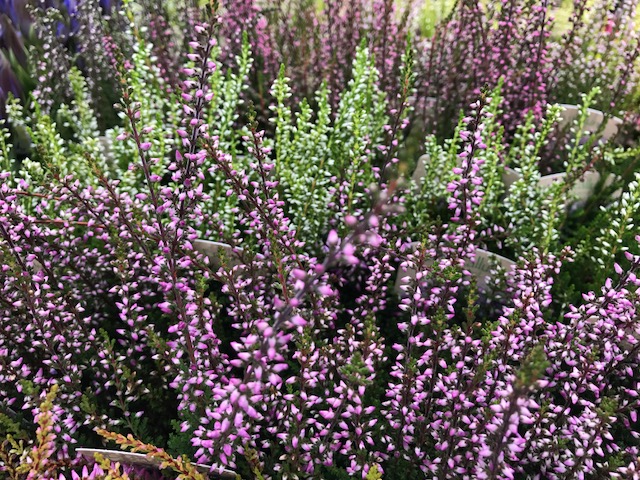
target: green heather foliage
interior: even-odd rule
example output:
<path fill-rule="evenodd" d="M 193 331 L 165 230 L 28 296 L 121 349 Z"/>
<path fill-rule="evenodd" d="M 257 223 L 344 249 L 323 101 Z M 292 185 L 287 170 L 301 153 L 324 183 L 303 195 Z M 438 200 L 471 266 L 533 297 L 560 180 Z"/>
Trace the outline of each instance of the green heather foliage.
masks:
<path fill-rule="evenodd" d="M 384 96 L 377 86 L 377 72 L 366 48 L 361 48 L 356 54 L 352 77 L 345 91 L 341 94 L 337 113 L 332 117 L 329 101 L 329 91 L 325 85 L 316 94 L 316 117 L 307 100 L 302 100 L 298 112 L 293 113 L 287 102 L 291 94 L 283 66 L 272 90 L 276 103 L 273 108 L 275 129 L 275 166 L 277 175 L 283 179 L 284 198 L 290 209 L 288 213 L 302 238 L 313 239 L 328 230 L 330 220 L 339 221 L 347 215 L 359 214 L 371 206 L 366 189 L 377 181 L 373 168 L 377 153 L 376 148 L 384 139 L 384 126 L 388 123 Z M 350 185 L 346 205 L 336 205 L 335 186 L 345 181 Z"/>

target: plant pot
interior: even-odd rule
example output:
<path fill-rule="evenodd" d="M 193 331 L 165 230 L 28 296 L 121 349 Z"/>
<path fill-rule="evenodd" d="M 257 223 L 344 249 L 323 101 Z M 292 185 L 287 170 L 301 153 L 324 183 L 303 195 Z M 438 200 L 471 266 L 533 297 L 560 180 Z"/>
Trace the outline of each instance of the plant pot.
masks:
<path fill-rule="evenodd" d="M 591 170 L 586 172 L 572 187 L 570 191 L 571 196 L 575 198 L 574 203 L 582 204 L 588 200 L 593 194 L 596 187 L 600 180 L 601 176 L 599 172 Z M 566 176 L 566 172 L 561 172 L 540 177 L 538 184 L 541 188 L 547 188 L 553 184 L 564 180 Z M 505 177 L 507 174 L 512 181 L 507 185 L 506 181 L 504 185 L 508 188 L 517 180 L 522 176 L 516 171 L 506 166 L 505 171 Z M 614 177 L 609 177 L 605 183 L 605 187 L 610 185 L 614 182 Z M 616 199 L 621 195 L 622 191 L 618 190 L 611 196 Z"/>
<path fill-rule="evenodd" d="M 506 271 L 510 271 L 517 263 L 498 254 L 493 253 L 479 247 L 475 251 L 475 258 L 473 261 L 467 260 L 465 263 L 465 269 L 476 279 L 476 283 L 479 290 L 486 290 L 489 285 L 487 279 L 491 277 L 491 271 L 494 265 L 498 265 Z M 400 287 L 406 283 L 405 278 L 415 279 L 416 272 L 410 269 L 405 272 L 399 270 L 398 272 L 394 289 L 397 295 L 401 297 L 407 295 Z M 410 248 L 416 248 L 420 245 L 416 242 L 409 245 Z M 434 263 L 429 259 L 427 266 Z"/>
<path fill-rule="evenodd" d="M 233 247 L 228 244 L 220 242 L 200 239 L 198 239 L 193 242 L 193 246 L 196 251 L 206 256 L 210 259 L 212 266 L 219 268 L 222 266 L 232 267 L 243 264 L 240 256 L 243 251 L 243 249 L 239 247 Z"/>
<path fill-rule="evenodd" d="M 420 186 L 422 182 L 422 178 L 426 175 L 426 170 L 425 163 L 430 159 L 429 155 L 425 154 L 420 156 L 417 162 L 416 167 L 412 176 L 412 178 L 416 184 L 416 185 Z"/>
<path fill-rule="evenodd" d="M 598 110 L 587 108 L 588 115 L 583 126 L 585 133 L 590 134 L 597 132 L 598 130 L 605 121 L 605 114 Z M 611 117 L 607 119 L 603 129 L 599 134 L 600 139 L 606 142 L 612 138 L 617 134 L 619 127 L 624 123 L 619 117 Z M 579 107 L 575 105 L 564 104 L 560 104 L 563 108 L 558 126 L 561 130 L 565 128 L 577 118 L 579 114 Z"/>
<path fill-rule="evenodd" d="M 77 453 L 86 458 L 94 458 L 96 453 L 113 462 L 117 462 L 123 465 L 153 469 L 159 469 L 162 461 L 156 458 L 144 454 L 113 450 L 84 448 L 77 448 Z M 230 470 L 224 469 L 219 469 L 212 471 L 212 468 L 218 468 L 210 465 L 196 464 L 190 464 L 195 467 L 200 473 L 207 475 L 211 478 L 229 479 L 232 480 L 236 479 L 236 474 Z"/>
<path fill-rule="evenodd" d="M 603 130 L 599 132 L 598 130 L 605 121 L 605 116 L 603 112 L 589 108 L 587 109 L 588 115 L 584 124 L 584 130 L 585 136 L 598 132 L 599 140 L 598 141 L 608 141 L 615 136 L 623 121 L 616 117 L 612 117 L 607 120 Z M 591 170 L 586 172 L 573 186 L 570 191 L 571 196 L 575 197 L 578 204 L 583 204 L 594 192 L 595 188 L 599 182 L 601 177 L 599 172 Z M 579 115 L 579 107 L 575 105 L 560 104 L 563 108 L 558 128 L 563 129 L 572 123 Z M 559 181 L 563 181 L 566 176 L 566 172 L 561 172 L 542 176 L 537 184 L 541 187 L 545 188 Z M 505 167 L 505 171 L 503 178 L 507 190 L 516 181 L 522 176 L 519 173 L 510 167 Z M 609 186 L 614 180 L 611 176 L 604 186 Z M 621 191 L 617 191 L 612 195 L 615 198 L 620 197 Z"/>

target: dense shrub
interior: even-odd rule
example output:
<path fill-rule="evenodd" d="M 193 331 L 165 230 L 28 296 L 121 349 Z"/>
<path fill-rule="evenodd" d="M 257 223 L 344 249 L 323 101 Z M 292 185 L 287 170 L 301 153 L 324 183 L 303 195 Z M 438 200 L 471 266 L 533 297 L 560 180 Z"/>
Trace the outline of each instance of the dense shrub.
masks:
<path fill-rule="evenodd" d="M 610 117 L 625 108 L 627 125 L 634 114 L 637 41 L 632 19 L 636 4 L 626 1 L 613 13 L 576 1 L 568 32 L 558 38 L 546 5 L 507 0 L 490 5 L 460 1 L 429 38 L 409 35 L 411 2 L 276 2 L 270 10 L 257 3 L 123 2 L 117 5 L 77 2 L 33 10 L 34 45 L 24 52 L 35 81 L 19 98 L 8 96 L 0 138 L 0 350 L 0 468 L 10 479 L 162 478 L 158 472 L 75 455 L 78 447 L 107 445 L 107 440 L 155 459 L 182 478 L 203 478 L 188 460 L 231 468 L 244 478 L 636 478 L 640 452 L 637 414 L 640 358 L 638 271 L 640 265 L 638 149 L 632 134 L 608 135 Z M 576 110 L 549 101 L 578 103 Z M 589 106 L 607 110 L 600 117 Z"/>

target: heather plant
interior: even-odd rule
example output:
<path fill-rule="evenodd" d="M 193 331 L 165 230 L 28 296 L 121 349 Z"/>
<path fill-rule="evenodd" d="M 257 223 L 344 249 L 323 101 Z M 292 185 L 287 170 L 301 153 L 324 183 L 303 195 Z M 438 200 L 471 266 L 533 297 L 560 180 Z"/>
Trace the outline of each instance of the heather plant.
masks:
<path fill-rule="evenodd" d="M 21 165 L 39 165 L 41 175 L 38 179 L 30 178 L 34 187 L 26 196 L 33 200 L 34 198 L 47 199 L 55 203 L 50 206 L 48 201 L 37 207 L 30 202 L 28 211 L 36 213 L 39 219 L 25 220 L 29 223 L 61 225 L 61 229 L 56 228 L 52 231 L 42 232 L 45 236 L 50 233 L 55 236 L 60 234 L 65 235 L 67 234 L 63 224 L 69 221 L 72 229 L 77 228 L 84 229 L 85 227 L 91 230 L 94 225 L 98 225 L 98 231 L 115 233 L 118 229 L 112 230 L 115 226 L 109 226 L 109 222 L 106 218 L 105 204 L 95 206 L 89 198 L 95 198 L 93 192 L 104 199 L 111 198 L 106 202 L 113 205 L 106 210 L 113 210 L 114 218 L 126 218 L 132 214 L 131 220 L 126 221 L 127 228 L 131 229 L 126 236 L 131 235 L 133 239 L 139 239 L 140 231 L 137 226 L 140 221 L 144 222 L 149 221 L 153 223 L 155 218 L 156 226 L 142 227 L 148 234 L 155 230 L 168 242 L 176 242 L 174 235 L 181 235 L 176 238 L 183 238 L 184 233 L 180 233 L 163 224 L 162 220 L 158 221 L 156 214 L 152 214 L 145 209 L 136 211 L 139 207 L 134 205 L 148 198 L 152 203 L 170 193 L 165 189 L 159 190 L 153 185 L 159 181 L 153 176 L 158 174 L 153 171 L 153 161 L 147 152 L 157 148 L 152 142 L 141 141 L 147 139 L 152 133 L 150 129 L 138 127 L 143 117 L 137 114 L 140 105 L 130 100 L 136 91 L 134 87 L 124 89 L 122 105 L 124 116 L 128 119 L 129 125 L 126 130 L 134 140 L 134 149 L 141 160 L 140 166 L 144 180 L 150 190 L 148 196 L 140 191 L 129 193 L 131 185 L 120 185 L 111 181 L 100 172 L 99 165 L 90 161 L 82 162 L 83 157 L 91 157 L 92 153 L 87 147 L 81 144 L 71 144 L 80 148 L 82 155 L 78 158 L 70 156 L 68 163 L 62 163 L 61 158 L 67 154 L 66 150 L 60 150 L 64 143 L 56 129 L 56 125 L 45 115 L 41 113 L 36 101 L 33 105 L 34 117 L 26 117 L 25 125 L 33 124 L 27 130 L 33 142 L 50 148 L 37 150 L 38 154 L 37 161 L 23 161 Z M 86 342 L 85 346 L 89 348 L 90 344 L 98 344 L 101 351 L 100 356 L 104 359 L 100 363 L 104 368 L 113 369 L 114 375 L 119 375 L 120 379 L 114 383 L 109 381 L 102 387 L 97 387 L 97 392 L 116 387 L 116 391 L 110 406 L 121 411 L 120 415 L 131 416 L 132 403 L 136 401 L 140 396 L 144 396 L 139 380 L 135 380 L 140 376 L 138 368 L 146 368 L 143 363 L 149 355 L 141 345 L 128 350 L 126 357 L 114 353 L 115 343 L 109 337 L 107 332 L 101 333 L 97 332 L 92 326 L 88 329 L 83 327 L 78 329 L 78 334 L 88 336 L 84 338 Z M 199 79 L 199 84 L 193 83 L 194 95 L 185 93 L 184 98 L 186 102 L 196 101 L 196 109 L 185 109 L 190 115 L 194 115 L 198 122 L 203 122 L 204 115 L 201 110 L 204 106 L 199 98 L 210 99 L 206 90 L 208 84 L 207 77 L 200 76 L 202 72 L 206 72 L 214 66 L 209 57 L 211 48 L 215 43 L 210 37 L 201 53 L 194 53 L 193 58 L 199 59 L 200 65 L 197 70 L 201 73 L 192 72 L 194 76 Z M 184 154 L 185 158 L 199 162 L 204 152 L 215 155 L 219 163 L 215 166 L 227 177 L 227 180 L 235 190 L 235 195 L 248 197 L 246 191 L 247 179 L 240 178 L 237 173 L 230 169 L 228 162 L 232 159 L 225 154 L 214 154 L 219 147 L 218 138 L 208 146 L 209 150 L 194 150 L 195 153 L 191 153 L 187 150 Z M 126 271 L 126 265 L 122 263 L 129 254 L 135 256 L 137 248 L 132 248 L 134 244 L 124 244 L 120 241 L 108 248 L 109 253 L 102 251 L 102 246 L 91 255 L 99 255 L 104 259 L 98 262 L 105 266 L 112 262 L 119 267 L 113 272 L 125 282 L 134 274 Z M 360 65 L 363 70 L 361 74 L 363 86 L 356 82 L 353 95 L 356 100 L 345 100 L 343 108 L 349 112 L 338 116 L 346 121 L 352 113 L 356 119 L 363 107 L 358 107 L 355 111 L 351 111 L 350 102 L 363 101 L 358 99 L 362 94 L 366 105 L 372 104 L 370 96 L 371 82 L 369 77 L 375 75 L 368 70 L 368 61 L 365 50 L 361 56 Z M 291 247 L 287 242 L 281 243 L 282 239 L 272 237 L 273 233 L 268 229 L 262 233 L 257 224 L 251 228 L 251 234 L 258 242 L 262 240 L 267 241 L 261 248 L 267 248 L 266 259 L 270 257 L 270 250 L 277 247 L 277 251 L 284 248 L 283 253 L 291 254 Z M 263 166 L 262 161 L 266 160 L 266 151 L 260 146 L 262 142 L 260 134 L 254 130 L 250 130 L 250 140 L 255 147 L 254 154 L 258 163 L 253 163 L 249 166 L 254 170 L 264 168 L 263 174 L 257 178 L 266 178 L 271 167 L 268 163 Z M 123 321 L 130 316 L 132 321 L 127 321 L 132 328 L 145 322 L 146 316 L 140 317 L 142 308 L 130 303 L 132 300 L 125 300 L 116 303 L 123 312 L 121 317 Z M 76 395 L 75 403 L 78 408 L 82 407 L 84 422 L 100 422 L 104 420 L 104 416 L 95 416 L 96 405 L 92 403 L 92 399 Z M 183 146 L 188 149 L 196 134 L 195 140 L 197 140 L 199 123 L 185 122 L 186 131 L 178 136 L 184 138 Z M 57 202 L 66 202 L 67 200 L 81 209 L 71 216 L 75 219 L 47 218 L 45 212 L 50 215 L 54 215 L 66 209 Z M 252 207 L 259 207 L 262 201 L 271 203 L 271 198 L 263 196 L 277 185 L 269 182 L 262 187 L 268 190 L 259 189 L 249 196 L 249 200 L 258 203 Z M 78 367 L 68 367 L 76 370 L 75 380 L 80 381 L 80 373 L 87 365 L 82 363 L 80 356 L 74 356 L 73 363 Z M 20 253 L 11 246 L 15 244 L 8 231 L 5 238 L 8 242 L 6 259 Z M 123 295 L 128 299 L 132 294 L 134 299 L 140 294 L 130 292 L 128 288 L 118 289 L 109 292 L 118 295 Z M 173 182 L 177 182 L 181 178 L 176 175 L 184 174 L 181 168 L 185 168 L 185 163 L 175 164 L 177 172 L 173 174 Z M 132 330 L 128 334 L 126 330 L 118 329 L 118 336 L 126 336 L 131 335 L 135 338 L 140 338 L 139 332 Z M 160 302 L 159 308 L 166 313 L 170 312 L 172 308 L 170 302 Z M 55 268 L 49 263 L 45 261 L 36 263 L 35 270 L 41 267 L 46 269 Z M 132 364 L 126 365 L 121 364 L 125 358 L 133 359 L 137 358 L 136 362 L 138 366 L 134 369 Z M 186 204 L 177 211 L 178 215 L 183 215 L 192 208 Z M 275 220 L 271 216 L 263 218 L 263 222 L 269 220 L 268 227 L 274 229 Z M 274 215 L 280 207 L 277 201 L 269 209 L 270 215 Z M 136 245 L 148 254 L 150 245 L 145 245 L 145 241 Z M 91 277 L 96 280 L 102 276 L 91 266 Z M 245 217 L 243 213 L 239 221 L 239 225 L 248 224 L 250 217 Z M 127 419 L 126 423 L 135 430 L 139 429 L 134 420 Z M 85 305 L 82 310 L 86 309 L 99 311 L 104 308 L 97 305 L 92 307 Z M 82 126 L 87 126 L 88 129 L 94 128 L 94 123 L 90 118 L 87 122 L 83 122 Z M 56 340 L 55 345 L 50 345 L 49 352 L 61 349 L 61 347 Z M 148 335 L 156 341 L 157 337 L 152 330 L 148 330 L 144 336 Z M 42 189 L 48 182 L 54 182 L 58 187 Z M 79 385 L 73 382 L 69 376 L 72 385 L 71 390 L 80 391 Z M 285 217 L 281 217 L 283 221 L 281 232 L 287 232 Z M 14 112 L 16 117 L 21 117 L 21 110 L 17 105 Z M 126 82 L 130 77 L 133 84 L 138 80 L 136 76 L 127 77 L 123 76 Z M 181 261 L 182 270 L 190 261 L 185 258 Z M 267 246 L 270 238 L 276 241 L 276 245 L 272 247 Z M 261 260 L 260 265 L 266 262 L 265 267 L 271 265 L 272 260 Z M 195 350 L 190 350 L 189 356 L 195 361 Z M 140 285 L 146 296 L 151 292 L 146 293 L 147 286 Z M 41 381 L 46 382 L 49 375 L 43 372 L 44 377 Z M 30 239 L 37 241 L 34 234 L 28 233 Z M 194 289 L 193 293 L 198 297 L 202 295 L 202 290 L 197 293 Z M 34 395 L 37 390 L 30 389 L 28 395 Z M 202 196 L 195 196 L 189 201 L 191 205 L 194 198 L 199 200 Z M 83 115 L 83 109 L 72 108 L 79 111 L 78 115 Z M 87 166 L 94 168 L 93 172 L 85 170 Z M 89 274 L 88 270 L 85 274 L 78 272 L 82 278 Z M 287 273 L 287 269 L 278 274 L 278 277 Z M 148 121 L 152 122 L 154 117 L 144 117 Z M 199 89 L 205 88 L 203 94 L 198 94 Z M 161 204 L 155 203 L 156 213 Z M 293 245 L 297 248 L 300 242 L 295 241 Z M 78 93 L 82 94 L 83 89 L 78 87 Z M 182 157 L 179 153 L 176 160 L 180 161 Z M 9 195 L 10 202 L 14 200 L 13 195 Z M 40 329 L 38 335 L 42 335 L 45 331 Z M 9 188 L 10 182 L 6 182 L 5 188 Z M 20 214 L 28 214 L 19 208 Z M 66 401 L 64 392 L 60 397 Z M 330 294 L 331 290 L 326 290 L 325 295 Z M 43 133 L 35 129 L 36 128 L 43 129 Z M 129 253 L 125 253 L 125 248 L 129 248 Z M 15 350 L 14 354 L 18 355 L 21 353 Z M 66 366 L 62 367 L 64 371 L 68 371 Z M 76 427 L 72 426 L 70 430 L 74 431 Z M 56 139 L 52 144 L 49 139 Z M 26 181 L 21 186 L 27 187 Z M 299 265 L 299 262 L 303 257 L 294 264 Z M 144 220 L 150 213 L 151 217 Z M 129 393 L 124 394 L 123 388 Z M 256 220 L 250 220 L 252 225 Z M 158 169 L 162 164 L 158 162 Z M 68 365 L 68 358 L 64 365 Z M 180 185 L 174 188 L 181 189 Z M 98 270 L 103 268 L 97 265 Z M 80 95 L 79 102 L 83 100 Z M 129 194 L 136 196 L 130 198 Z M 144 64 L 139 68 L 144 69 Z M 86 102 L 82 107 L 87 107 Z M 283 267 L 278 262 L 279 268 Z M 8 290 L 7 295 L 12 295 Z M 182 314 L 187 314 L 185 309 Z M 79 141 L 83 141 L 81 135 Z M 168 262 L 174 262 L 173 258 Z M 169 268 L 177 268 L 177 265 Z M 348 181 L 345 186 L 349 187 Z M 202 33 L 206 32 L 201 28 Z M 84 254 L 83 258 L 88 259 Z M 232 277 L 226 280 L 231 281 Z M 172 170 L 171 165 L 168 170 Z M 197 189 L 193 191 L 197 194 Z M 247 209 L 245 205 L 243 211 Z M 180 210 L 185 213 L 180 214 Z M 74 216 L 79 213 L 79 217 Z M 103 295 L 98 293 L 98 297 Z M 162 347 L 162 342 L 158 347 Z M 61 110 L 67 111 L 62 107 Z M 127 210 L 131 213 L 126 214 Z M 91 357 L 92 353 L 87 355 Z M 16 234 L 20 235 L 17 230 Z M 131 156 L 135 159 L 135 155 Z"/>
<path fill-rule="evenodd" d="M 356 57 L 357 47 L 364 42 L 375 60 L 375 64 L 379 72 L 379 86 L 395 104 L 399 89 L 403 54 L 407 38 L 411 31 L 410 19 L 414 2 L 410 1 L 401 6 L 391 0 L 333 0 L 320 3 L 310 0 L 266 2 L 251 0 L 244 0 L 240 2 L 221 2 L 223 8 L 221 26 L 223 49 L 221 59 L 226 64 L 232 62 L 240 50 L 242 30 L 249 32 L 249 40 L 256 59 L 251 76 L 250 91 L 251 97 L 255 103 L 264 107 L 268 100 L 269 88 L 277 76 L 280 64 L 286 62 L 288 78 L 292 78 L 293 98 L 313 100 L 315 92 L 326 82 L 330 94 L 330 104 L 335 112 L 339 103 L 338 93 L 350 79 L 351 66 Z"/>
<path fill-rule="evenodd" d="M 580 92 L 587 92 L 596 87 L 600 88 L 600 93 L 593 104 L 595 108 L 614 114 L 632 109 L 632 100 L 638 81 L 638 59 L 640 48 L 635 20 L 639 2 L 631 1 L 613 2 L 607 1 L 597 2 L 575 1 L 569 20 L 569 27 L 558 42 L 553 44 L 551 54 L 554 66 L 554 84 L 551 91 L 553 100 L 569 103 L 578 103 Z"/>
<path fill-rule="evenodd" d="M 474 100 L 482 88 L 493 89 L 502 78 L 504 103 L 501 121 L 509 137 L 530 111 L 538 120 L 544 115 L 546 102 L 579 104 L 581 95 L 597 87 L 602 89 L 592 105 L 610 115 L 622 117 L 634 109 L 638 66 L 637 32 L 634 21 L 638 2 L 600 2 L 576 1 L 571 4 L 568 27 L 559 34 L 548 2 L 537 2 L 506 0 L 502 2 L 455 2 L 450 11 L 434 28 L 434 34 L 418 41 L 418 108 L 426 122 L 425 128 L 443 138 L 450 136 L 459 112 Z"/>
<path fill-rule="evenodd" d="M 503 78 L 503 94 L 505 105 L 503 112 L 503 122 L 510 133 L 529 111 L 541 116 L 548 97 L 546 83 L 549 79 L 550 61 L 548 53 L 548 43 L 551 24 L 546 3 L 511 0 L 498 2 L 456 2 L 450 14 L 438 24 L 432 37 L 423 39 L 418 45 L 419 66 L 417 87 L 419 95 L 419 108 L 427 122 L 426 129 L 442 136 L 447 136 L 455 124 L 459 111 L 474 101 L 482 88 L 493 89 Z"/>
<path fill-rule="evenodd" d="M 607 478 L 631 478 L 638 469 L 638 322 L 637 151 L 600 143 L 583 133 L 588 105 L 599 97 L 598 89 L 588 91 L 562 143 L 555 134 L 561 109 L 540 97 L 539 110 L 517 109 L 513 77 L 491 77 L 498 89 L 476 84 L 451 138 L 428 137 L 420 186 L 396 177 L 402 170 L 402 137 L 413 76 L 411 47 L 399 56 L 398 85 L 381 65 L 380 43 L 359 40 L 340 54 L 352 61 L 344 76 L 321 73 L 313 98 L 296 93 L 299 72 L 284 65 L 270 81 L 271 93 L 250 105 L 255 72 L 264 67 L 261 31 L 245 32 L 225 20 L 237 12 L 210 8 L 191 14 L 189 4 L 159 10 L 125 1 L 105 48 L 113 91 L 119 97 L 112 112 L 101 112 L 92 99 L 91 72 L 71 67 L 59 81 L 66 96 L 35 93 L 9 103 L 9 119 L 0 132 L 0 429 L 6 440 L 0 449 L 0 469 L 13 478 L 158 478 L 158 473 L 124 469 L 104 458 L 77 459 L 77 446 L 107 446 L 106 439 L 157 460 L 183 478 L 200 478 L 187 460 L 235 469 L 242 478 Z M 516 263 L 486 290 L 467 267 L 486 249 L 509 256 Z M 172 35 L 165 23 L 190 25 L 184 57 L 154 58 Z M 490 27 L 505 45 L 518 38 L 522 12 L 538 19 L 529 28 L 544 28 L 535 6 L 511 11 L 517 24 Z M 586 203 L 577 202 L 572 188 L 596 168 L 602 183 Z M 197 239 L 225 241 L 236 258 L 209 258 L 197 250 Z M 259 9 L 245 20 L 273 33 Z M 561 169 L 562 180 L 544 188 L 539 179 Z M 116 114 L 118 123 L 107 126 L 99 120 L 101 114 Z M 341 22 L 351 12 L 329 4 Z M 20 135 L 28 139 L 26 150 L 13 146 Z M 547 157 L 545 147 L 557 145 L 558 156 Z M 517 179 L 505 181 L 509 166 Z"/>
<path fill-rule="evenodd" d="M 158 472 L 154 472 L 138 467 L 122 466 L 118 463 L 113 463 L 107 460 L 100 454 L 95 455 L 95 464 L 80 458 L 70 461 L 61 456 L 56 444 L 56 438 L 59 432 L 59 409 L 54 403 L 58 389 L 55 384 L 39 404 L 34 418 L 37 425 L 36 440 L 25 445 L 25 439 L 18 440 L 9 434 L 6 439 L 0 446 L 0 457 L 3 463 L 3 471 L 10 480 L 37 479 L 52 479 L 69 478 L 75 480 L 127 480 L 158 480 L 164 477 Z M 144 451 L 152 458 L 162 459 L 161 468 L 168 468 L 180 473 L 179 478 L 198 480 L 203 478 L 202 474 L 198 473 L 193 466 L 183 460 L 173 458 L 160 449 L 145 445 L 140 442 L 132 442 L 131 448 Z M 99 431 L 104 437 L 117 440 L 126 439 L 105 431 Z"/>
<path fill-rule="evenodd" d="M 529 114 L 523 123 L 517 129 L 509 143 L 505 145 L 504 130 L 500 124 L 501 110 L 504 106 L 499 86 L 492 94 L 487 110 L 488 118 L 484 120 L 482 138 L 485 148 L 479 155 L 483 157 L 484 197 L 480 207 L 483 231 L 498 233 L 506 239 L 506 246 L 514 249 L 519 254 L 533 245 L 547 251 L 553 243 L 558 249 L 560 230 L 569 212 L 565 207 L 577 200 L 574 190 L 589 172 L 598 172 L 599 180 L 593 191 L 595 197 L 593 201 L 608 202 L 617 189 L 628 182 L 627 175 L 616 177 L 621 165 L 636 156 L 636 150 L 616 148 L 609 144 L 598 143 L 597 131 L 585 136 L 585 122 L 588 115 L 588 106 L 597 92 L 593 91 L 584 97 L 577 116 L 565 129 L 567 135 L 560 144 L 557 135 L 561 106 L 551 106 L 540 122 L 536 122 L 533 114 Z M 423 163 L 418 194 L 413 198 L 409 197 L 408 223 L 414 223 L 427 215 L 444 211 L 437 206 L 448 196 L 446 187 L 459 163 L 458 154 L 464 141 L 460 134 L 462 126 L 461 122 L 456 129 L 453 138 L 440 145 L 434 137 L 429 137 L 426 144 L 427 160 Z M 556 149 L 556 160 L 552 163 L 546 153 L 550 144 Z M 543 181 L 545 175 L 560 173 L 564 174 L 553 182 Z"/>
<path fill-rule="evenodd" d="M 415 279 L 405 286 L 404 308 L 412 313 L 412 321 L 400 327 L 415 339 L 396 347 L 401 353 L 406 351 L 426 360 L 412 364 L 404 354 L 394 372 L 394 397 L 408 402 L 420 396 L 415 390 L 405 393 L 407 388 L 419 388 L 424 384 L 431 385 L 430 394 L 416 404 L 389 402 L 392 424 L 403 441 L 403 452 L 398 458 L 405 460 L 404 468 L 419 466 L 425 474 L 469 476 L 475 478 L 501 478 L 521 474 L 547 474 L 554 478 L 573 478 L 580 471 L 594 467 L 582 457 L 579 461 L 568 460 L 569 467 L 559 466 L 553 461 L 535 460 L 531 470 L 519 452 L 530 454 L 532 446 L 525 433 L 520 441 L 507 442 L 491 440 L 492 435 L 504 436 L 509 431 L 517 437 L 526 425 L 537 425 L 540 420 L 525 417 L 529 415 L 541 419 L 554 409 L 548 388 L 552 383 L 543 382 L 545 403 L 539 401 L 534 387 L 540 375 L 553 371 L 544 329 L 550 328 L 550 335 L 556 328 L 573 330 L 573 325 L 547 323 L 545 312 L 551 305 L 551 288 L 554 276 L 559 274 L 562 260 L 569 259 L 567 250 L 561 251 L 561 261 L 535 248 L 523 267 L 507 274 L 507 290 L 511 296 L 500 319 L 487 330 L 482 322 L 475 323 L 477 307 L 468 307 L 459 312 L 455 307 L 457 293 L 467 285 L 460 260 L 473 253 L 473 243 L 478 241 L 472 230 L 464 230 L 454 225 L 440 224 L 438 229 L 424 238 L 417 250 L 413 246 L 402 267 L 413 269 Z M 487 184 L 472 181 L 482 170 L 484 163 L 481 159 L 487 146 L 480 139 L 485 126 L 471 115 L 457 128 L 462 137 L 475 138 L 472 148 L 462 149 L 462 160 L 454 168 L 458 175 L 469 175 L 467 182 L 452 181 L 449 207 L 455 210 L 450 222 L 461 222 L 460 212 L 471 216 L 465 223 L 470 226 L 479 224 L 478 209 L 486 192 L 480 187 Z M 491 371 L 493 362 L 502 374 L 509 368 L 498 367 L 500 354 L 494 356 L 495 348 L 507 348 L 509 353 L 503 357 L 512 367 L 518 365 L 521 370 L 511 378 L 507 396 L 490 407 L 497 422 L 486 437 L 477 431 L 472 437 L 467 429 L 484 428 L 490 425 L 486 412 L 476 421 L 471 414 L 479 399 L 494 399 L 497 391 Z M 465 362 L 476 357 L 475 352 L 483 349 L 483 342 L 487 342 L 488 357 L 464 380 Z M 611 421 L 610 412 L 616 409 L 609 400 L 603 400 L 603 409 L 590 414 L 606 423 Z M 425 438 L 431 439 L 433 449 L 444 453 L 429 457 L 420 446 Z M 470 232 L 451 244 L 457 249 L 448 255 L 449 236 L 457 232 Z M 435 411 L 448 401 L 457 403 L 445 411 L 452 414 L 441 417 Z M 626 295 L 627 280 L 622 268 L 616 264 L 615 271 L 623 276 L 621 295 Z M 480 393 L 484 376 L 489 379 L 490 391 Z M 577 394 L 567 405 L 589 401 Z M 473 193 L 456 196 L 457 188 L 470 188 Z M 589 317 L 589 322 L 615 321 L 603 312 L 607 320 Z M 456 198 L 468 198 L 466 210 L 460 206 Z M 475 151 L 479 157 L 469 168 L 468 159 Z M 487 336 L 473 334 L 475 328 L 485 331 Z M 435 309 L 431 315 L 422 309 L 422 305 Z M 467 301 L 472 302 L 475 294 L 472 286 Z M 391 444 L 390 450 L 396 450 L 392 435 L 387 441 Z M 626 256 L 632 270 L 635 257 Z M 589 446 L 600 445 L 601 440 L 598 436 Z M 509 452 L 499 452 L 506 443 L 510 445 Z M 527 377 L 529 387 L 517 385 Z M 601 465 L 605 470 L 616 467 L 616 462 L 612 465 Z M 630 339 L 634 334 L 628 330 L 623 336 Z M 438 302 L 443 296 L 449 300 L 446 304 Z M 580 447 L 576 455 L 583 456 L 585 451 Z M 576 319 L 583 317 L 571 314 L 567 318 Z M 485 438 L 490 442 L 490 446 L 482 446 Z M 416 417 L 407 416 L 407 412 L 416 412 Z M 535 148 L 535 142 L 522 142 Z M 436 436 L 441 427 L 444 437 Z M 519 458 L 516 463 L 510 463 L 509 459 Z M 446 464 L 448 474 L 441 471 Z M 506 333 L 499 333 L 503 324 Z M 612 285 L 611 280 L 606 280 L 605 285 Z M 575 458 L 567 451 L 568 459 Z M 495 347 L 504 341 L 504 347 Z M 584 307 L 592 314 L 595 310 Z"/>
<path fill-rule="evenodd" d="M 385 112 L 385 100 L 377 85 L 377 72 L 366 49 L 361 47 L 354 61 L 353 77 L 346 91 L 341 95 L 338 110 L 332 120 L 328 87 L 324 86 L 317 94 L 317 121 L 312 121 L 312 108 L 306 101 L 302 102 L 294 124 L 292 120 L 293 114 L 286 102 L 291 93 L 290 82 L 284 75 L 284 68 L 273 88 L 273 95 L 276 102 L 275 132 L 276 174 L 281 177 L 289 212 L 299 234 L 311 241 L 328 231 L 330 220 L 335 228 L 346 215 L 360 215 L 370 208 L 367 188 L 378 182 L 379 172 L 375 160 L 378 154 L 376 147 L 382 144 L 385 136 L 384 126 L 388 123 Z"/>

